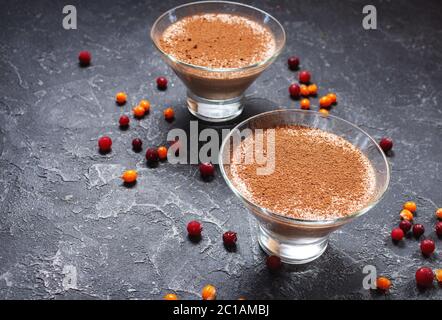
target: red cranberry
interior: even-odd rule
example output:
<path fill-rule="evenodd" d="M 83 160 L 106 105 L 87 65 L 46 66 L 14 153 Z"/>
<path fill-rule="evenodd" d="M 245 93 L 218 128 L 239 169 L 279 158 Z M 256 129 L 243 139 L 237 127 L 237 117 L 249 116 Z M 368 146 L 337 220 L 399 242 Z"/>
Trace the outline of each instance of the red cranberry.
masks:
<path fill-rule="evenodd" d="M 88 66 L 90 64 L 91 60 L 91 55 L 89 51 L 81 51 L 78 56 L 79 62 L 81 66 Z"/>
<path fill-rule="evenodd" d="M 139 152 L 142 150 L 142 140 L 138 138 L 136 138 L 132 140 L 132 146 L 134 151 Z"/>
<path fill-rule="evenodd" d="M 289 93 L 292 98 L 299 98 L 300 96 L 300 86 L 297 84 L 291 84 L 289 87 Z"/>
<path fill-rule="evenodd" d="M 226 246 L 233 246 L 236 244 L 237 238 L 237 234 L 234 232 L 232 231 L 228 231 L 223 234 L 223 241 Z"/>
<path fill-rule="evenodd" d="M 159 161 L 159 156 L 158 152 L 156 148 L 148 148 L 146 151 L 146 158 L 148 162 L 154 163 Z"/>
<path fill-rule="evenodd" d="M 196 221 L 190 221 L 187 226 L 187 229 L 189 236 L 193 237 L 197 237 L 201 236 L 202 227 L 200 222 Z"/>
<path fill-rule="evenodd" d="M 404 233 L 407 233 L 412 227 L 412 223 L 410 221 L 406 220 L 402 220 L 399 225 L 399 228 L 403 230 Z"/>
<path fill-rule="evenodd" d="M 130 122 L 130 118 L 126 115 L 122 115 L 119 120 L 119 123 L 120 127 L 126 127 L 128 126 Z"/>
<path fill-rule="evenodd" d="M 199 170 L 202 177 L 205 178 L 211 177 L 214 175 L 215 169 L 214 165 L 211 163 L 200 163 L 199 166 Z"/>
<path fill-rule="evenodd" d="M 429 287 L 433 284 L 434 276 L 432 269 L 431 269 L 427 267 L 420 267 L 416 272 L 415 276 L 417 285 L 424 288 Z"/>
<path fill-rule="evenodd" d="M 267 257 L 266 262 L 267 266 L 269 269 L 274 271 L 280 269 L 282 265 L 281 259 L 277 256 L 273 255 Z"/>
<path fill-rule="evenodd" d="M 438 221 L 440 222 L 437 222 L 435 228 L 436 233 L 440 238 L 442 235 L 442 221 Z"/>
<path fill-rule="evenodd" d="M 307 71 L 301 71 L 299 74 L 299 82 L 304 83 L 309 83 L 311 78 L 311 74 Z"/>
<path fill-rule="evenodd" d="M 435 248 L 435 244 L 433 240 L 429 239 L 421 240 L 420 247 L 423 255 L 428 256 L 429 256 L 434 252 Z"/>
<path fill-rule="evenodd" d="M 295 56 L 290 56 L 292 57 L 289 57 L 287 62 L 290 69 L 292 70 L 296 70 L 298 67 L 300 63 L 300 59 L 299 58 Z"/>
<path fill-rule="evenodd" d="M 167 80 L 165 77 L 159 77 L 156 79 L 157 87 L 158 89 L 162 90 L 166 90 L 167 88 L 168 81 Z"/>
<path fill-rule="evenodd" d="M 397 242 L 398 241 L 402 240 L 404 236 L 404 232 L 403 230 L 399 228 L 396 228 L 392 230 L 391 235 L 392 240 Z"/>
<path fill-rule="evenodd" d="M 112 143 L 112 142 L 111 138 L 107 136 L 104 136 L 99 138 L 98 143 L 99 150 L 102 152 L 107 152 L 111 151 Z"/>
<path fill-rule="evenodd" d="M 381 148 L 384 152 L 387 152 L 391 150 L 393 146 L 393 142 L 392 139 L 388 138 L 389 137 L 385 137 L 381 139 L 379 144 Z"/>
<path fill-rule="evenodd" d="M 425 230 L 424 226 L 421 224 L 415 224 L 413 227 L 412 232 L 413 230 L 413 235 L 417 238 L 418 238 L 424 234 Z"/>

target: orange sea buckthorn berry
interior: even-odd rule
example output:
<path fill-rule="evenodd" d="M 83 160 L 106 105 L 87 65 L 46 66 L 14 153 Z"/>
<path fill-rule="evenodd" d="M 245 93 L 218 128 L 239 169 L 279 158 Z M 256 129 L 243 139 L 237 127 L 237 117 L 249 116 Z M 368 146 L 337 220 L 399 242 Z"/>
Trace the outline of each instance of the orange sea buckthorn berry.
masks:
<path fill-rule="evenodd" d="M 328 108 L 330 107 L 332 103 L 331 99 L 327 96 L 324 96 L 320 98 L 319 103 L 321 108 Z"/>
<path fill-rule="evenodd" d="M 318 90 L 318 88 L 316 84 L 311 84 L 307 86 L 309 94 L 310 95 L 316 95 Z"/>
<path fill-rule="evenodd" d="M 438 282 L 438 283 L 442 284 L 442 269 L 436 269 L 435 272 L 435 277 Z"/>
<path fill-rule="evenodd" d="M 139 102 L 139 106 L 140 106 L 146 111 L 144 112 L 149 112 L 150 108 L 150 102 L 147 100 L 144 99 Z"/>
<path fill-rule="evenodd" d="M 300 103 L 301 109 L 305 110 L 309 110 L 310 108 L 310 103 L 309 99 L 305 98 L 301 100 Z"/>
<path fill-rule="evenodd" d="M 413 213 L 415 213 L 417 209 L 416 203 L 412 201 L 408 201 L 404 203 L 403 208 L 404 209 L 408 210 Z"/>
<path fill-rule="evenodd" d="M 329 111 L 327 109 L 321 108 L 320 107 L 319 111 L 323 116 L 327 116 L 329 115 Z"/>
<path fill-rule="evenodd" d="M 145 114 L 145 110 L 142 106 L 138 105 L 139 106 L 134 107 L 132 111 L 133 111 L 133 113 L 134 117 L 138 118 L 142 118 Z"/>
<path fill-rule="evenodd" d="M 216 288 L 212 285 L 206 285 L 202 290 L 202 299 L 205 300 L 215 300 L 216 298 Z"/>
<path fill-rule="evenodd" d="M 136 181 L 137 177 L 137 171 L 135 170 L 128 170 L 123 173 L 122 178 L 125 183 L 134 183 Z"/>
<path fill-rule="evenodd" d="M 406 209 L 403 209 L 400 213 L 400 215 L 401 219 L 405 220 L 412 221 L 414 217 L 413 216 L 412 212 Z"/>
<path fill-rule="evenodd" d="M 168 108 L 164 110 L 164 116 L 167 121 L 170 121 L 174 119 L 175 113 L 173 109 L 172 108 Z"/>
<path fill-rule="evenodd" d="M 438 208 L 435 213 L 436 217 L 437 218 L 441 220 L 442 220 L 442 208 Z"/>
<path fill-rule="evenodd" d="M 389 290 L 391 286 L 391 282 L 388 278 L 384 277 L 378 277 L 376 281 L 376 283 L 377 289 L 385 292 Z"/>
<path fill-rule="evenodd" d="M 167 294 L 162 298 L 165 300 L 178 300 L 178 296 L 176 294 L 170 293 L 168 294 Z"/>
<path fill-rule="evenodd" d="M 124 92 L 118 92 L 116 95 L 115 99 L 116 99 L 117 104 L 122 105 L 126 103 L 127 99 L 127 94 Z"/>
<path fill-rule="evenodd" d="M 157 151 L 158 151 L 158 155 L 160 160 L 163 160 L 167 159 L 167 155 L 168 151 L 167 147 L 163 146 L 160 146 Z"/>
<path fill-rule="evenodd" d="M 335 104 L 337 101 L 337 97 L 335 93 L 329 93 L 328 95 L 327 93 L 327 98 L 328 96 L 331 101 L 331 104 Z"/>
<path fill-rule="evenodd" d="M 306 97 L 310 95 L 309 94 L 308 86 L 303 84 L 301 85 L 300 86 L 300 93 L 301 95 Z"/>

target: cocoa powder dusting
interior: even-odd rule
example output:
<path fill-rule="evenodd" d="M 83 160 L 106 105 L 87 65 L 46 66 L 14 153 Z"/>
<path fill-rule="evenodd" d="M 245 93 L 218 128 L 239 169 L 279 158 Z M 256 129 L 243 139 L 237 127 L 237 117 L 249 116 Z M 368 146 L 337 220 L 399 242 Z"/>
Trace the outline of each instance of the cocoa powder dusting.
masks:
<path fill-rule="evenodd" d="M 375 177 L 374 170 L 369 160 L 359 149 L 343 138 L 319 129 L 296 126 L 285 126 L 275 128 L 275 171 L 269 175 L 257 175 L 257 167 L 263 167 L 253 163 L 247 164 L 242 161 L 247 151 L 250 155 L 257 138 L 267 140 L 268 131 L 264 130 L 262 134 L 256 133 L 248 137 L 234 150 L 231 160 L 229 173 L 233 183 L 242 194 L 251 201 L 276 213 L 290 217 L 309 220 L 332 219 L 349 215 L 365 207 L 373 198 L 375 191 Z"/>
<path fill-rule="evenodd" d="M 275 46 L 274 38 L 272 34 L 267 28 L 256 22 L 241 16 L 226 14 L 203 14 L 186 17 L 169 26 L 163 33 L 160 42 L 161 49 L 181 61 L 195 65 L 213 68 L 236 68 L 248 66 L 264 60 L 268 58 L 273 54 Z"/>

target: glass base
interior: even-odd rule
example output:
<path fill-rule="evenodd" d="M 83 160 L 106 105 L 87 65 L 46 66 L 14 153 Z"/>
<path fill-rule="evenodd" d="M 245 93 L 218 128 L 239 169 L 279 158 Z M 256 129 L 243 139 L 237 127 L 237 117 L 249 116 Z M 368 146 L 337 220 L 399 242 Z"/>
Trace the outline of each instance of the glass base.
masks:
<path fill-rule="evenodd" d="M 275 255 L 280 257 L 282 262 L 289 264 L 304 264 L 312 261 L 318 258 L 326 250 L 328 243 L 328 237 L 318 238 L 295 238 L 288 239 L 267 230 L 261 226 L 259 226 L 259 233 L 258 240 L 261 247 L 268 255 Z"/>
<path fill-rule="evenodd" d="M 196 117 L 205 121 L 212 122 L 221 122 L 230 120 L 235 118 L 240 115 L 243 109 L 243 95 L 232 99 L 222 100 L 211 100 L 200 97 L 189 91 L 187 93 L 187 102 L 189 111 Z"/>

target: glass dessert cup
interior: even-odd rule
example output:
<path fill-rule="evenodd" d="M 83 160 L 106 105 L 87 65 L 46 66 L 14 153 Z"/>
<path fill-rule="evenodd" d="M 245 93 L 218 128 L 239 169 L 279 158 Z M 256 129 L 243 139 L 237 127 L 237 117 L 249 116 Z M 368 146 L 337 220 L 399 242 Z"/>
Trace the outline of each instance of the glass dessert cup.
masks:
<path fill-rule="evenodd" d="M 239 197 L 259 222 L 259 231 L 258 240 L 261 247 L 267 254 L 279 256 L 283 262 L 291 264 L 301 264 L 309 262 L 319 257 L 326 250 L 329 234 L 367 212 L 379 202 L 387 189 L 390 178 L 390 169 L 385 155 L 374 139 L 361 129 L 347 121 L 334 116 L 325 116 L 318 112 L 299 110 L 276 110 L 256 115 L 237 125 L 225 138 L 221 146 L 219 157 L 219 164 L 222 175 L 229 187 L 237 197 Z M 229 164 L 234 141 L 238 142 L 238 137 L 247 136 L 244 132 L 251 134 L 249 129 L 261 129 L 272 128 L 280 125 L 300 125 L 320 129 L 337 135 L 345 139 L 361 150 L 361 151 L 370 161 L 375 173 L 375 191 L 371 201 L 362 209 L 349 215 L 329 220 L 310 220 L 298 219 L 280 215 L 256 204 L 239 191 L 237 187 L 233 184 L 230 175 Z"/>
<path fill-rule="evenodd" d="M 254 7 L 234 2 L 218 1 L 203 1 L 190 3 L 175 7 L 161 15 L 152 26 L 150 35 L 153 42 L 165 61 L 183 82 L 187 88 L 187 102 L 189 111 L 198 118 L 211 122 L 220 122 L 232 119 L 241 114 L 243 107 L 244 92 L 253 82 L 276 58 L 284 47 L 286 39 L 285 32 L 282 26 L 277 20 L 267 13 Z M 275 40 L 275 49 L 272 55 L 267 59 L 255 64 L 240 68 L 211 68 L 189 64 L 179 60 L 162 50 L 159 43 L 163 32 L 173 23 L 187 16 L 205 13 L 223 13 L 243 16 L 257 22 L 266 27 L 272 32 Z"/>

